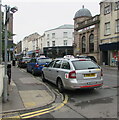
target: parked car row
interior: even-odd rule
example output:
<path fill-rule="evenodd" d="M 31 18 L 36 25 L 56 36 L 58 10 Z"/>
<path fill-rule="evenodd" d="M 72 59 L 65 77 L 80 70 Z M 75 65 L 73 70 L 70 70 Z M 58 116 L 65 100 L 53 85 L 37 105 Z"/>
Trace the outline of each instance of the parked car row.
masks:
<path fill-rule="evenodd" d="M 86 57 L 75 58 L 75 57 L 71 55 L 66 55 L 68 56 L 64 56 L 64 58 L 57 58 L 53 60 L 49 58 L 45 57 L 42 57 L 30 58 L 30 62 L 29 60 L 26 64 L 26 68 L 27 72 L 31 72 L 34 75 L 41 75 L 42 81 L 44 82 L 49 81 L 55 84 L 58 88 L 60 92 L 62 92 L 66 89 L 89 89 L 93 90 L 94 88 L 101 87 L 103 84 L 103 75 L 101 67 L 94 61 Z"/>

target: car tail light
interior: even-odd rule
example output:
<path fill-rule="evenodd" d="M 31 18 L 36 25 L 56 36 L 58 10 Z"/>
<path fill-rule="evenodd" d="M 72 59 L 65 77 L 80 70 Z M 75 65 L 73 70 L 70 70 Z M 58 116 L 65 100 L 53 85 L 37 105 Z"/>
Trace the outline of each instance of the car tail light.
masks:
<path fill-rule="evenodd" d="M 86 61 L 86 59 L 79 59 L 79 61 Z"/>
<path fill-rule="evenodd" d="M 40 66 L 37 64 L 34 66 L 37 68 Z"/>
<path fill-rule="evenodd" d="M 69 73 L 69 78 L 76 78 L 76 71 L 72 71 L 70 72 Z"/>
<path fill-rule="evenodd" d="M 103 76 L 103 70 L 101 68 L 101 76 Z"/>

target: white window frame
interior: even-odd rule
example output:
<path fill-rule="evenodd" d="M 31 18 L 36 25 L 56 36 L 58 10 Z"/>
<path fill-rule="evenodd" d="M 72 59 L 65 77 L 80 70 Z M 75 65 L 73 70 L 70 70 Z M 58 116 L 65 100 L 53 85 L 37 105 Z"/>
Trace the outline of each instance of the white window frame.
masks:
<path fill-rule="evenodd" d="M 51 42 L 47 41 L 47 46 L 50 47 L 50 43 Z"/>
<path fill-rule="evenodd" d="M 116 33 L 118 33 L 119 31 L 119 19 L 117 19 L 116 22 Z"/>
<path fill-rule="evenodd" d="M 105 15 L 110 13 L 111 11 L 111 5 L 107 5 L 109 6 L 105 6 L 104 9 L 104 13 Z"/>
<path fill-rule="evenodd" d="M 47 38 L 48 40 L 50 35 L 48 34 L 47 34 Z"/>
<path fill-rule="evenodd" d="M 110 26 L 110 22 L 106 22 L 108 23 L 105 23 L 105 35 L 107 35 L 111 34 L 111 33 L 110 29 L 111 31 Z"/>
<path fill-rule="evenodd" d="M 55 46 L 55 41 L 52 41 L 52 46 Z"/>
<path fill-rule="evenodd" d="M 115 2 L 115 10 L 119 10 L 119 1 L 117 2 Z"/>
<path fill-rule="evenodd" d="M 52 38 L 55 38 L 55 33 L 52 33 Z"/>
<path fill-rule="evenodd" d="M 68 32 L 63 32 L 63 38 L 67 38 L 68 36 Z"/>
<path fill-rule="evenodd" d="M 68 41 L 66 40 L 64 40 L 64 46 L 67 46 Z"/>

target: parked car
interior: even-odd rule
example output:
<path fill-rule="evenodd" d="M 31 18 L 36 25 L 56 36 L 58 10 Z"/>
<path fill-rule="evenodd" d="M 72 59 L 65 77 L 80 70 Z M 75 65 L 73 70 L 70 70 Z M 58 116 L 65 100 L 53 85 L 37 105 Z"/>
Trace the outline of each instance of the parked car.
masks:
<path fill-rule="evenodd" d="M 42 71 L 42 79 L 44 82 L 48 80 L 49 81 L 57 85 L 58 88 L 60 92 L 62 92 L 66 89 L 86 89 L 93 89 L 99 87 L 101 87 L 103 84 L 103 80 L 102 76 L 103 76 L 101 67 L 97 64 L 91 60 L 90 59 L 82 58 L 70 58 L 72 59 L 66 58 L 62 58 L 60 59 L 56 59 L 49 63 L 49 65 L 45 66 Z"/>
<path fill-rule="evenodd" d="M 80 55 L 82 56 L 76 56 L 76 58 L 85 58 L 90 59 L 97 63 L 97 61 L 95 57 L 93 56 L 84 56 Z"/>
<path fill-rule="evenodd" d="M 27 65 L 27 72 L 31 72 L 33 75 L 37 75 L 37 74 L 41 75 L 42 71 L 42 69 L 45 65 L 49 64 L 52 60 L 52 59 L 45 57 L 35 57 L 37 58 L 32 58 L 28 64 Z"/>
<path fill-rule="evenodd" d="M 27 64 L 27 63 L 32 59 L 28 57 L 24 57 L 19 60 L 18 61 L 18 67 L 22 68 L 26 68 Z"/>

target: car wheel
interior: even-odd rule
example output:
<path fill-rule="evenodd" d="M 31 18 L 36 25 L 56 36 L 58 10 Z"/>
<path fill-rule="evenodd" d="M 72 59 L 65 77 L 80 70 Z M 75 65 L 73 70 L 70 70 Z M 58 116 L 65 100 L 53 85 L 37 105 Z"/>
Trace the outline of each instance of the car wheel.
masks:
<path fill-rule="evenodd" d="M 64 91 L 64 87 L 62 82 L 60 78 L 57 82 L 57 85 L 59 92 L 63 93 Z"/>
<path fill-rule="evenodd" d="M 27 67 L 26 71 L 29 72 L 28 68 Z"/>
<path fill-rule="evenodd" d="M 32 69 L 32 75 L 35 75 L 34 69 Z"/>
<path fill-rule="evenodd" d="M 47 82 L 46 81 L 44 74 L 42 72 L 41 77 L 43 82 Z"/>

